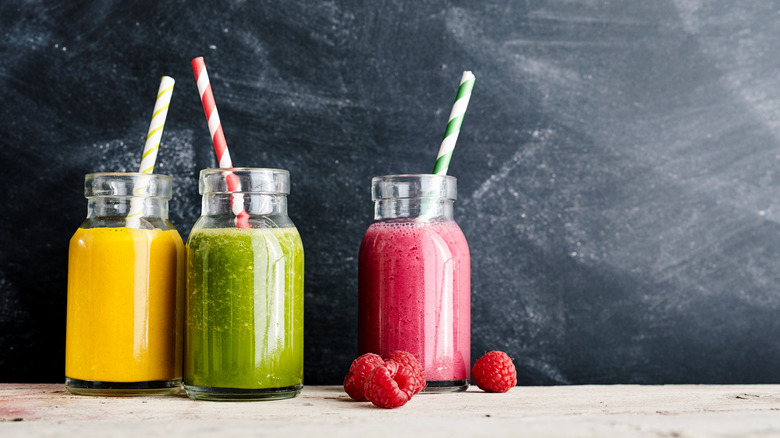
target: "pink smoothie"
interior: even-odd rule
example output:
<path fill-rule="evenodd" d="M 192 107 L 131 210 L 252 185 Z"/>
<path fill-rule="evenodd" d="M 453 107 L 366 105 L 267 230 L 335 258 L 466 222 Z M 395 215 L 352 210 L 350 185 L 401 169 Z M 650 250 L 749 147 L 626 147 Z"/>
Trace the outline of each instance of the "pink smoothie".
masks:
<path fill-rule="evenodd" d="M 427 381 L 447 381 L 468 379 L 470 371 L 470 255 L 466 240 L 459 226 L 453 221 L 417 222 L 413 219 L 397 219 L 374 223 L 366 232 L 361 245 L 359 259 L 359 324 L 358 345 L 360 354 L 371 352 L 384 356 L 395 350 L 405 350 L 414 354 L 422 363 Z"/>

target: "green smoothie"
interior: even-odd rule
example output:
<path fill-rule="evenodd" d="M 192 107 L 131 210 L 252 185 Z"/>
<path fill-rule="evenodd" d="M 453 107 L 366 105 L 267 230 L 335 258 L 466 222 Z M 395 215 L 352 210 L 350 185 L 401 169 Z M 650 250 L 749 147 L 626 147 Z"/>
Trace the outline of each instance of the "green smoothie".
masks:
<path fill-rule="evenodd" d="M 223 228 L 194 229 L 187 243 L 187 287 L 184 368 L 183 381 L 188 391 L 252 393 L 249 389 L 272 393 L 278 389 L 299 389 L 303 379 L 303 293 L 304 255 L 300 237 L 296 227 L 257 229 Z"/>

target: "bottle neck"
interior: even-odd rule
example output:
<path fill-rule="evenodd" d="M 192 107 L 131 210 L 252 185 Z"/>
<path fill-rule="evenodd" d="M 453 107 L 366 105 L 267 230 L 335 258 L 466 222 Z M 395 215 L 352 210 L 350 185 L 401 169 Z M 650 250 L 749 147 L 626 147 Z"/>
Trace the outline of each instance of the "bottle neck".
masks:
<path fill-rule="evenodd" d="M 112 218 L 127 218 L 132 213 L 144 218 L 156 218 L 164 220 L 168 220 L 168 199 L 152 197 L 122 196 L 92 196 L 87 198 L 88 204 L 87 219 Z"/>
<path fill-rule="evenodd" d="M 386 198 L 386 199 L 375 199 L 375 220 L 396 219 L 403 218 L 432 220 L 449 221 L 453 221 L 453 200 L 444 198 Z"/>
<path fill-rule="evenodd" d="M 233 193 L 204 193 L 202 197 L 202 216 L 229 215 L 235 215 L 243 210 L 250 215 L 277 216 L 287 216 L 287 197 L 283 194 L 268 194 L 254 193 L 237 192 Z"/>

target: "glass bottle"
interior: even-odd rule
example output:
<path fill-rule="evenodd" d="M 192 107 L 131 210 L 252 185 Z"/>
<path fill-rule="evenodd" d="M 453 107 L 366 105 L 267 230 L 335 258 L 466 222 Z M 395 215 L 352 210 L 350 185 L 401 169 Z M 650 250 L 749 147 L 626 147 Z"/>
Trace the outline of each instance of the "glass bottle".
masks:
<path fill-rule="evenodd" d="M 287 214 L 287 197 L 290 185 L 289 173 L 285 170 L 254 168 L 207 169 L 200 172 L 199 190 L 202 195 L 202 215 L 193 227 L 187 243 L 187 276 L 185 324 L 184 385 L 188 395 L 193 398 L 207 400 L 263 400 L 295 397 L 303 387 L 303 301 L 304 255 L 299 233 Z M 230 191 L 228 182 L 231 177 L 238 188 Z"/>
<path fill-rule="evenodd" d="M 85 195 L 88 201 L 87 217 L 71 239 L 69 249 L 65 369 L 66 387 L 71 393 L 87 395 L 140 395 L 174 393 L 180 390 L 182 337 L 181 328 L 181 305 L 184 283 L 184 247 L 181 237 L 168 219 L 168 204 L 172 190 L 172 179 L 166 175 L 135 173 L 93 173 L 85 176 Z"/>
<path fill-rule="evenodd" d="M 468 245 L 462 231 L 453 219 L 453 206 L 457 193 L 455 177 L 442 175 L 419 174 L 415 175 L 391 175 L 372 178 L 372 198 L 375 202 L 375 221 L 367 230 L 361 244 L 359 256 L 359 295 L 358 346 L 360 354 L 371 352 L 384 356 L 395 350 L 404 350 L 414 354 L 423 366 L 427 383 L 426 392 L 465 391 L 470 375 L 470 255 Z"/>

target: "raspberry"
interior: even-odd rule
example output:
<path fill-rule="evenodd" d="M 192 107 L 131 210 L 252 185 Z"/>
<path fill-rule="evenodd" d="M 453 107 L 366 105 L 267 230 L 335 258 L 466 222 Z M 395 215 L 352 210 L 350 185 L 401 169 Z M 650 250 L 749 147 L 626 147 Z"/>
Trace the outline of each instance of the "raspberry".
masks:
<path fill-rule="evenodd" d="M 414 395 L 421 391 L 426 386 L 423 369 L 418 360 L 411 353 L 404 351 L 394 351 L 388 356 L 386 361 L 376 354 L 370 353 L 365 354 L 354 360 L 344 381 L 344 388 L 348 395 L 355 400 L 368 400 L 377 406 L 385 408 L 395 408 L 403 405 Z"/>
<path fill-rule="evenodd" d="M 415 380 L 414 371 L 407 367 L 397 362 L 391 360 L 382 365 L 377 366 L 369 374 L 365 382 L 364 393 L 367 399 L 378 407 L 390 409 L 402 406 L 407 403 L 413 394 L 411 385 L 415 385 Z"/>
<path fill-rule="evenodd" d="M 487 392 L 503 393 L 508 391 L 517 384 L 516 369 L 511 359 L 506 353 L 499 351 L 490 351 L 477 360 L 472 370 L 472 376 L 476 385 L 480 388 Z"/>
<path fill-rule="evenodd" d="M 367 376 L 374 368 L 385 363 L 381 357 L 372 353 L 367 353 L 352 361 L 349 372 L 345 378 L 344 383 L 344 389 L 350 397 L 356 400 L 366 400 L 363 390 Z"/>
<path fill-rule="evenodd" d="M 412 372 L 412 376 L 416 382 L 411 382 L 411 393 L 409 393 L 410 398 L 413 395 L 418 393 L 425 387 L 426 383 L 422 366 L 413 354 L 406 351 L 396 350 L 391 353 L 386 359 L 388 361 L 394 361 L 408 368 Z"/>

